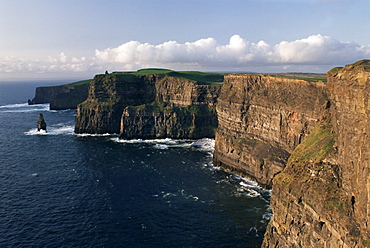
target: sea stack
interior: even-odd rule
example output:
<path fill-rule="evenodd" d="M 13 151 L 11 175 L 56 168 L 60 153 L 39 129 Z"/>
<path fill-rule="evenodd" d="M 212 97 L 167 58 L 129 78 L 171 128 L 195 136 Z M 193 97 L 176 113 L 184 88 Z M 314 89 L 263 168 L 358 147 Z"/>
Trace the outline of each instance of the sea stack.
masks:
<path fill-rule="evenodd" d="M 46 122 L 45 122 L 43 114 L 39 113 L 37 125 L 37 129 L 38 131 L 42 130 L 46 131 Z"/>

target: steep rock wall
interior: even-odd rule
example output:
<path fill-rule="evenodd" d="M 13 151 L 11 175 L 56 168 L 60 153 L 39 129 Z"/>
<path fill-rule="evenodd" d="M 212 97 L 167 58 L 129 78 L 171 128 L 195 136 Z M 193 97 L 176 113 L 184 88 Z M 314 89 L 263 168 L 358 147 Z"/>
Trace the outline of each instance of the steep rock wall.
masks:
<path fill-rule="evenodd" d="M 35 97 L 28 103 L 33 104 L 38 104 L 49 103 L 58 95 L 69 91 L 69 87 L 66 85 L 61 85 L 57 86 L 53 86 L 41 87 L 37 87 L 35 91 Z"/>
<path fill-rule="evenodd" d="M 135 138 L 152 137 L 191 138 L 204 136 L 209 137 L 214 137 L 214 130 L 217 125 L 217 119 L 214 109 L 220 89 L 220 86 L 211 86 L 199 85 L 196 81 L 180 78 L 158 75 L 137 76 L 132 74 L 116 73 L 118 74 L 97 75 L 90 84 L 88 99 L 78 106 L 75 128 L 75 133 L 121 133 L 121 138 Z M 154 108 L 153 102 L 155 102 L 163 107 Z M 138 106 L 137 108 L 125 108 L 129 106 Z M 157 130 L 161 134 L 154 134 Z M 199 107 L 189 108 L 194 105 Z M 204 129 L 202 126 L 203 121 Z"/>
<path fill-rule="evenodd" d="M 336 68 L 327 73 L 331 104 L 329 110 L 312 132 L 293 152 L 285 169 L 274 178 L 271 205 L 274 215 L 268 226 L 264 241 L 263 247 L 360 247 L 370 247 L 369 208 L 369 194 L 370 190 L 369 165 L 370 152 L 368 146 L 370 141 L 369 134 L 370 107 L 369 103 L 370 91 L 370 61 L 360 61 L 342 68 Z"/>
<path fill-rule="evenodd" d="M 81 85 L 70 87 L 72 86 L 70 86 L 68 91 L 57 94 L 50 102 L 50 109 L 52 110 L 77 109 L 77 105 L 83 102 L 87 99 L 88 93 L 89 84 L 87 83 L 86 83 Z"/>
<path fill-rule="evenodd" d="M 121 121 L 121 130 L 120 137 L 124 139 L 141 138 L 149 139 L 154 138 L 189 138 L 193 139 L 207 137 L 214 137 L 217 126 L 217 117 L 215 107 L 221 86 L 211 86 L 200 85 L 195 81 L 182 78 L 170 77 L 166 77 L 155 82 L 156 105 L 146 105 L 134 107 L 128 107 L 124 110 Z"/>
<path fill-rule="evenodd" d="M 41 87 L 37 87 L 35 91 L 35 97 L 31 100 L 29 100 L 29 104 L 37 104 L 50 103 L 50 109 L 53 110 L 72 109 L 76 109 L 78 104 L 79 104 L 86 100 L 88 95 L 88 90 L 89 84 L 87 83 L 77 85 L 69 84 L 57 86 Z"/>
<path fill-rule="evenodd" d="M 120 137 L 124 139 L 131 139 L 135 138 L 146 139 L 167 138 L 186 139 L 197 139 L 207 137 L 214 137 L 214 133 L 217 126 L 217 117 L 215 111 L 205 106 L 194 105 L 190 105 L 186 107 L 168 106 L 165 107 L 152 105 L 142 105 L 140 106 L 132 106 L 126 107 L 123 113 L 121 121 L 121 133 Z"/>
<path fill-rule="evenodd" d="M 214 158 L 214 163 L 234 172 L 254 179 L 264 186 L 271 187 L 273 177 L 283 169 L 291 152 L 310 132 L 326 107 L 325 85 L 321 83 L 312 83 L 302 80 L 259 75 L 241 74 L 243 75 L 230 75 L 226 76 L 222 87 L 217 106 L 218 121 L 219 127 L 217 131 Z"/>
<path fill-rule="evenodd" d="M 182 78 L 171 77 L 167 77 L 162 80 L 158 80 L 156 84 L 156 102 L 162 103 L 161 102 L 173 104 L 177 106 L 202 105 L 206 105 L 212 107 L 217 103 L 217 99 L 219 95 L 220 91 L 220 86 L 204 85 L 200 85 L 195 81 Z"/>
<path fill-rule="evenodd" d="M 140 105 L 154 101 L 155 97 L 155 90 L 154 86 L 156 78 L 155 76 L 144 76 L 140 77 L 127 74 L 109 74 L 105 75 L 96 75 L 90 84 L 88 96 L 87 100 L 79 105 L 75 122 L 75 133 L 120 133 L 120 121 L 123 109 L 129 105 Z"/>

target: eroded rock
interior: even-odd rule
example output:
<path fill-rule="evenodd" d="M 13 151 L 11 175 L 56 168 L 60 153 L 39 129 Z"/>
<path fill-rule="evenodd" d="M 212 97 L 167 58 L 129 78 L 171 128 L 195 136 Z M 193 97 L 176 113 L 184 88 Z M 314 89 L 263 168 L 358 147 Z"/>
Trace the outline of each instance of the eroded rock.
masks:
<path fill-rule="evenodd" d="M 47 125 L 44 119 L 44 118 L 43 114 L 39 113 L 38 117 L 37 126 L 37 131 L 42 131 L 40 130 L 46 131 L 47 129 L 46 130 Z"/>

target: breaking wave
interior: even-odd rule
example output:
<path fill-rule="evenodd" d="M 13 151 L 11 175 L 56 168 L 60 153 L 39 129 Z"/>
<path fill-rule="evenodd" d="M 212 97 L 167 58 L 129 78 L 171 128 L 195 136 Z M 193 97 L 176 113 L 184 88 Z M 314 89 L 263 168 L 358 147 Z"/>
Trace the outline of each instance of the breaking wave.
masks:
<path fill-rule="evenodd" d="M 104 133 L 106 134 L 95 134 L 84 133 L 80 134 L 75 134 L 76 136 L 83 137 L 103 137 L 116 136 L 116 134 Z"/>
<path fill-rule="evenodd" d="M 43 130 L 37 131 L 37 128 L 32 129 L 26 132 L 23 133 L 26 135 L 54 135 L 69 134 L 73 134 L 74 132 L 74 126 L 72 125 L 68 125 L 60 123 L 47 128 L 47 131 Z"/>
<path fill-rule="evenodd" d="M 28 103 L 23 103 L 21 104 L 12 104 L 4 105 L 0 106 L 0 112 L 9 113 L 24 113 L 28 112 L 45 111 L 49 111 L 50 105 L 51 104 L 44 104 L 28 105 Z"/>
<path fill-rule="evenodd" d="M 232 195 L 235 197 L 244 197 L 246 196 L 250 198 L 254 198 L 258 197 L 258 198 L 262 199 L 268 203 L 271 196 L 271 190 L 269 190 L 265 189 L 258 185 L 258 183 L 254 181 L 248 179 L 237 175 L 235 174 L 229 174 L 224 178 L 222 179 L 217 181 L 216 183 L 221 184 L 226 184 L 234 188 L 232 191 Z"/>
<path fill-rule="evenodd" d="M 136 139 L 128 140 L 120 139 L 117 137 L 113 137 L 112 140 L 119 143 L 130 144 L 147 144 L 152 145 L 153 148 L 159 149 L 182 148 L 192 148 L 201 151 L 208 152 L 211 154 L 213 154 L 215 143 L 214 139 L 206 138 L 201 139 L 197 140 L 179 139 L 172 139 L 168 138 L 164 139 Z"/>

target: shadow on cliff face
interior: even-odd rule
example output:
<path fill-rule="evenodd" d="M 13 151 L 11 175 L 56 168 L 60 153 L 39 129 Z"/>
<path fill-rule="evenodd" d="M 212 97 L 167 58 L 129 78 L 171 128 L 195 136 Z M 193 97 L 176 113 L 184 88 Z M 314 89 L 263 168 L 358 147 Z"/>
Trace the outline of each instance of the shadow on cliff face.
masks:
<path fill-rule="evenodd" d="M 291 151 L 309 135 L 326 108 L 328 103 L 326 88 L 324 82 L 310 82 L 305 80 L 280 77 L 246 74 L 225 76 L 225 81 L 218 100 L 217 111 L 219 125 L 216 136 L 216 145 L 214 163 L 234 172 L 254 179 L 266 187 L 271 187 L 273 177 L 284 169 Z"/>

